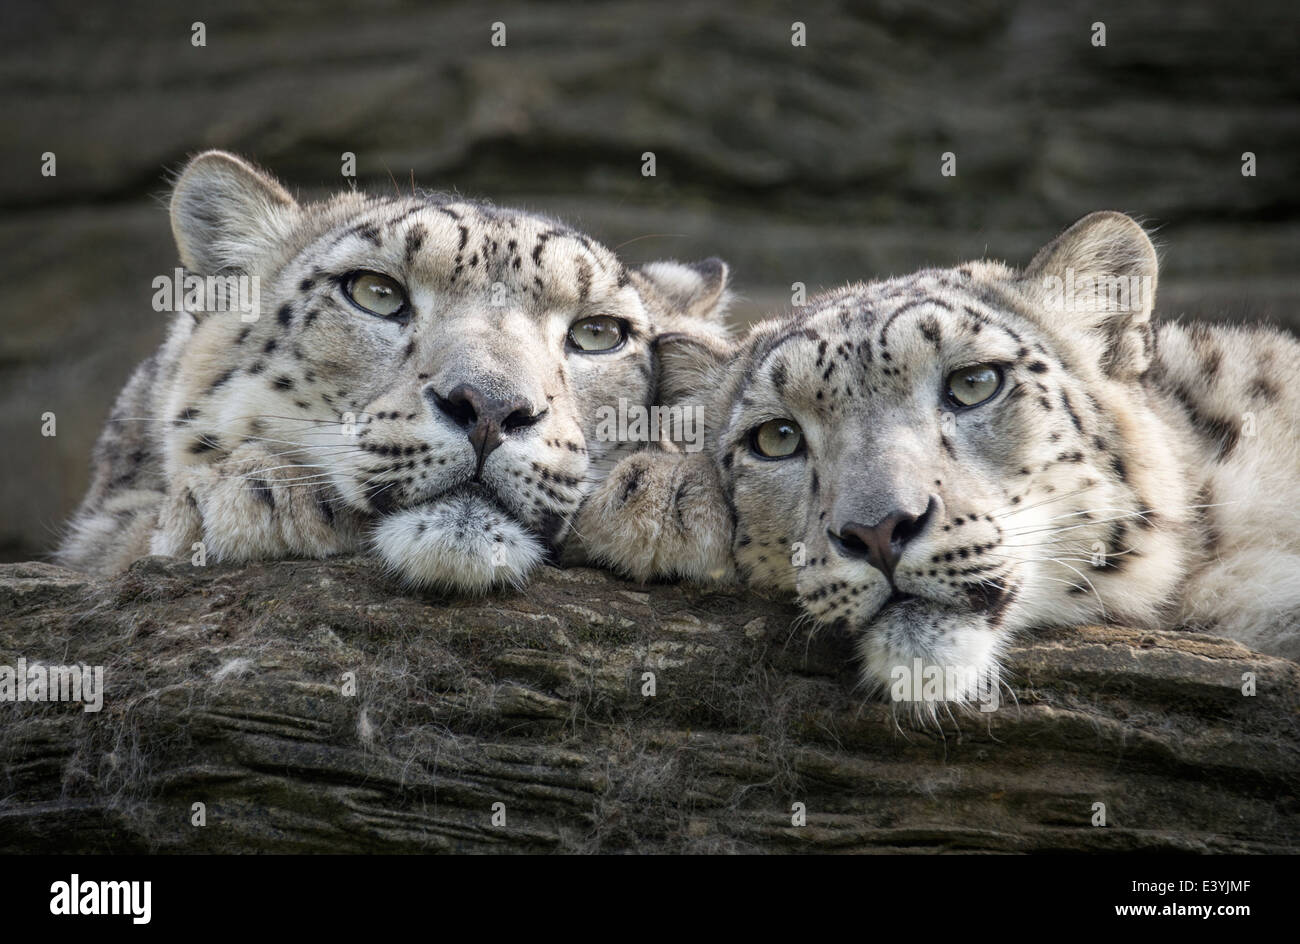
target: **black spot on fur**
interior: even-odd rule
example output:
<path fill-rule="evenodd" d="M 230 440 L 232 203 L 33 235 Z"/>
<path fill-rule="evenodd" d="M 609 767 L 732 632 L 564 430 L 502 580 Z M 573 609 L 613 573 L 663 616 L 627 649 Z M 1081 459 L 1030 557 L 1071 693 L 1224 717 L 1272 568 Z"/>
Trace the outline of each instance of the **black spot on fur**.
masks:
<path fill-rule="evenodd" d="M 1114 522 L 1106 542 L 1106 552 L 1102 554 L 1098 564 L 1098 569 L 1114 572 L 1121 570 L 1129 557 L 1122 555 L 1123 547 L 1127 534 L 1127 528 L 1124 521 Z"/>
<path fill-rule="evenodd" d="M 1237 423 L 1233 418 L 1205 415 L 1200 409 L 1198 403 L 1189 390 L 1180 386 L 1174 389 L 1175 396 L 1182 404 L 1194 426 L 1215 445 L 1217 460 L 1223 460 L 1232 454 L 1240 440 L 1240 431 Z"/>
<path fill-rule="evenodd" d="M 620 503 L 624 503 L 628 501 L 631 496 L 640 486 L 644 472 L 642 468 L 636 467 L 624 476 L 623 485 L 620 497 Z"/>
<path fill-rule="evenodd" d="M 1083 425 L 1067 393 L 1063 389 L 1059 395 L 1060 400 L 1064 408 L 1067 412 L 1073 424 L 1078 431 L 1083 432 Z"/>
<path fill-rule="evenodd" d="M 773 367 L 771 373 L 771 382 L 775 391 L 779 395 L 783 393 L 787 380 L 787 367 L 784 361 L 779 361 Z"/>
<path fill-rule="evenodd" d="M 249 480 L 248 486 L 254 497 L 268 505 L 270 509 L 275 510 L 275 502 L 273 493 L 271 487 L 265 479 L 261 478 L 253 478 Z"/>
<path fill-rule="evenodd" d="M 1280 397 L 1280 391 L 1276 383 L 1262 375 L 1255 378 L 1249 386 L 1248 392 L 1251 397 L 1261 399 L 1269 403 L 1276 402 Z"/>
<path fill-rule="evenodd" d="M 1216 378 L 1220 368 L 1222 360 L 1222 351 L 1215 347 L 1202 352 L 1202 370 L 1204 375 L 1211 380 Z"/>
<path fill-rule="evenodd" d="M 686 533 L 688 529 L 684 514 L 684 499 L 689 491 L 691 484 L 689 480 L 683 480 L 678 486 L 674 494 L 673 503 L 675 516 L 679 531 Z"/>
<path fill-rule="evenodd" d="M 1206 418 L 1201 424 L 1210 440 L 1216 444 L 1218 460 L 1223 460 L 1230 456 L 1236 448 L 1240 440 L 1240 430 L 1236 421 L 1230 418 L 1223 418 Z"/>
<path fill-rule="evenodd" d="M 289 327 L 292 323 L 292 310 L 290 305 L 286 303 L 280 307 L 277 313 L 277 321 L 282 327 Z"/>
<path fill-rule="evenodd" d="M 372 482 L 365 487 L 367 500 L 373 510 L 378 514 L 390 514 L 395 508 L 395 497 L 390 483 L 380 482 Z"/>
<path fill-rule="evenodd" d="M 426 233 L 425 226 L 417 223 L 410 227 L 406 234 L 405 240 L 404 257 L 408 265 L 412 262 L 422 246 Z"/>
<path fill-rule="evenodd" d="M 214 392 L 225 383 L 237 372 L 237 368 L 228 368 L 215 378 L 208 388 L 209 395 Z"/>
<path fill-rule="evenodd" d="M 592 279 L 592 271 L 590 265 L 584 260 L 578 260 L 578 267 L 577 276 L 578 296 L 579 300 L 585 301 L 589 296 Z"/>

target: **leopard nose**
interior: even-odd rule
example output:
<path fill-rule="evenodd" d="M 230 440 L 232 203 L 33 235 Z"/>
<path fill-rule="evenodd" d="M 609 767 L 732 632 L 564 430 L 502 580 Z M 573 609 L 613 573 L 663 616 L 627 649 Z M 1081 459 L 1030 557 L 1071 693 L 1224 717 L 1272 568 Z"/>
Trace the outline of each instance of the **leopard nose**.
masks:
<path fill-rule="evenodd" d="M 880 570 L 892 584 L 894 571 L 908 543 L 923 532 L 931 519 L 937 504 L 937 497 L 932 495 L 925 509 L 920 515 L 904 510 L 895 510 L 874 525 L 869 526 L 850 521 L 841 526 L 838 534 L 831 532 L 832 543 L 840 554 L 847 557 L 865 558 L 870 565 Z"/>
<path fill-rule="evenodd" d="M 474 479 L 479 481 L 485 460 L 510 433 L 534 425 L 543 414 L 534 412 L 532 404 L 522 398 L 501 399 L 488 394 L 472 384 L 461 383 L 443 396 L 431 387 L 425 388 L 425 395 L 436 410 L 449 418 L 467 433 L 468 438 L 475 450 L 477 461 Z"/>

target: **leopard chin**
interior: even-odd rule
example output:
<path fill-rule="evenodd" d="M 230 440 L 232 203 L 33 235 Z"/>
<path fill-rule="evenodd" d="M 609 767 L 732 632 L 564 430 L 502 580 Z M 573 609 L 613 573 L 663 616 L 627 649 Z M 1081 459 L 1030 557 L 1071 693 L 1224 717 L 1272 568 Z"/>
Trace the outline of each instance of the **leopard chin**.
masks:
<path fill-rule="evenodd" d="M 960 610 L 910 596 L 882 608 L 870 622 L 856 629 L 861 685 L 916 718 L 934 717 L 940 703 L 953 703 L 990 711 L 997 707 L 1001 684 L 1000 669 L 1009 634 L 982 612 Z"/>
<path fill-rule="evenodd" d="M 458 491 L 418 506 L 394 512 L 378 520 L 370 540 L 373 551 L 400 580 L 411 587 L 468 594 L 484 593 L 496 588 L 523 586 L 529 573 L 549 556 L 546 541 L 500 508 L 492 499 L 473 491 Z"/>

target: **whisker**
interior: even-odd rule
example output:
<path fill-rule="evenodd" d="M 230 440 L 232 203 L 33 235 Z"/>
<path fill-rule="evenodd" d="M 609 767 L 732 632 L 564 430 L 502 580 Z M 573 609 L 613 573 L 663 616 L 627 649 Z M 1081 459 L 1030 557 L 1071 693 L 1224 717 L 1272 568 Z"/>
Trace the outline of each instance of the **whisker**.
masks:
<path fill-rule="evenodd" d="M 1096 484 L 1081 487 L 1073 492 L 1062 493 L 1029 505 L 1020 505 L 1010 504 L 985 514 L 994 517 L 1005 517 L 1037 508 L 1041 506 L 1070 498 L 1096 487 Z"/>
<path fill-rule="evenodd" d="M 1045 557 L 1031 562 L 1040 563 L 1053 563 L 1066 568 L 1074 573 L 1085 582 L 1095 595 L 1102 609 L 1102 618 L 1106 620 L 1106 613 L 1104 599 L 1090 579 L 1082 572 L 1067 562 L 1065 558 Z M 1059 580 L 1044 574 L 1039 574 L 1035 576 L 1050 580 Z M 1079 586 L 1071 581 L 1058 581 L 1073 586 Z M 1006 555 L 991 555 L 1004 557 Z M 1008 557 L 1007 559 L 1017 559 Z"/>
<path fill-rule="evenodd" d="M 1045 532 L 1060 533 L 1094 525 L 1108 523 L 1114 521 L 1135 518 L 1146 520 L 1146 515 L 1162 511 L 1189 510 L 1223 506 L 1238 503 L 1234 500 L 1229 502 L 1206 504 L 1175 506 L 1166 506 L 1162 509 L 1152 508 L 1131 512 L 1108 518 L 1096 519 L 1077 525 L 1061 528 L 1031 528 L 1008 531 L 1010 535 L 1021 535 Z"/>
<path fill-rule="evenodd" d="M 325 418 L 314 416 L 289 416 L 274 414 L 244 414 L 235 416 L 222 418 L 222 424 L 227 425 L 235 422 L 274 419 L 300 423 L 311 423 L 322 427 L 343 424 L 342 417 Z M 108 422 L 155 422 L 167 424 L 179 423 L 193 425 L 206 425 L 207 421 L 202 415 L 195 417 L 178 414 L 167 416 L 158 415 L 152 416 L 110 417 Z M 363 414 L 358 414 L 358 418 L 353 425 L 369 425 L 360 419 Z"/>
<path fill-rule="evenodd" d="M 1127 512 L 1131 510 L 1119 507 L 1097 507 L 1055 516 L 1045 519 L 1045 521 L 1054 521 L 1072 517 L 1102 513 L 1119 512 Z"/>

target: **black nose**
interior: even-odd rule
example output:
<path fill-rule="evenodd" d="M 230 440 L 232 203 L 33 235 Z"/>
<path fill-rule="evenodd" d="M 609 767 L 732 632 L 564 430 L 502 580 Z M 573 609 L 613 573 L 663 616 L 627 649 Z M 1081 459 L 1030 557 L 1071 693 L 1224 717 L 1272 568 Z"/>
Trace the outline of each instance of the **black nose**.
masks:
<path fill-rule="evenodd" d="M 461 383 L 443 397 L 430 387 L 425 390 L 426 396 L 440 412 L 450 418 L 465 431 L 476 452 L 477 462 L 474 479 L 479 480 L 485 460 L 504 440 L 509 433 L 532 425 L 538 421 L 542 414 L 534 413 L 531 403 L 522 398 L 500 399 L 489 395 L 471 384 Z"/>
<path fill-rule="evenodd" d="M 870 564 L 884 573 L 892 585 L 895 568 L 907 544 L 924 530 L 936 505 L 936 498 L 932 495 L 924 512 L 919 516 L 908 511 L 896 510 L 871 527 L 854 522 L 848 522 L 841 526 L 839 534 L 831 534 L 832 542 L 841 554 L 851 557 L 865 557 Z"/>

